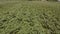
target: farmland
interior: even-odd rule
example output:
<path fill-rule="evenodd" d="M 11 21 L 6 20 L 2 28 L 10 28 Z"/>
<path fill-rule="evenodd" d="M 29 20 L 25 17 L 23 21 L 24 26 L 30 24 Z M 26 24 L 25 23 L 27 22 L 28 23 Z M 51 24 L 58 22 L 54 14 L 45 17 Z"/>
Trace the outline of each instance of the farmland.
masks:
<path fill-rule="evenodd" d="M 60 34 L 60 2 L 49 2 L 35 1 L 0 1 L 0 34 Z"/>

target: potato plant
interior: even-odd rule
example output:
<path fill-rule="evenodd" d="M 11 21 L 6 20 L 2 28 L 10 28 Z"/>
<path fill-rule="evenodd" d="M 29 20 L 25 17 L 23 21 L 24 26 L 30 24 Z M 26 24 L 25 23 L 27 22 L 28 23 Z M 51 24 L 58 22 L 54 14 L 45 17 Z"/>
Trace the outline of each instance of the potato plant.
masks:
<path fill-rule="evenodd" d="M 34 1 L 1 1 L 3 2 L 0 1 L 1 2 L 0 5 L 0 34 L 60 34 L 60 3 L 58 2 L 48 2 Z"/>

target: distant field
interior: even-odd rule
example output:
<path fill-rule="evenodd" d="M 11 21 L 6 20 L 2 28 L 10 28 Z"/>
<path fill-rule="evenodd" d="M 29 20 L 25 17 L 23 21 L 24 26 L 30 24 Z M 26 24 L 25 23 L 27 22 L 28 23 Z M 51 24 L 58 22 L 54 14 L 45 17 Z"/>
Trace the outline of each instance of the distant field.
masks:
<path fill-rule="evenodd" d="M 0 1 L 0 34 L 60 34 L 60 2 L 48 2 L 34 1 Z"/>

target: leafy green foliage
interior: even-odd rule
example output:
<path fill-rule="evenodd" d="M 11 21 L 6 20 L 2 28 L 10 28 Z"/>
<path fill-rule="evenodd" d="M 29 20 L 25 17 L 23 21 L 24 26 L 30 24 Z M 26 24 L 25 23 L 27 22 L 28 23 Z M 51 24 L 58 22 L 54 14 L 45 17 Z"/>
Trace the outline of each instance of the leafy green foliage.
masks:
<path fill-rule="evenodd" d="M 1 2 L 0 5 L 0 34 L 60 34 L 60 3 L 58 2 L 47 2 L 33 1 L 1 1 L 3 2 L 0 1 Z"/>

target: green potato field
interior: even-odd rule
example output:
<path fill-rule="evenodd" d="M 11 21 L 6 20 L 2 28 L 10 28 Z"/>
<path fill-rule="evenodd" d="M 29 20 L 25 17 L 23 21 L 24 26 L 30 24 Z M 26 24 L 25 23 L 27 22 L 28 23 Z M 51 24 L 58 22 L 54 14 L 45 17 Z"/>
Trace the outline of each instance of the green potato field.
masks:
<path fill-rule="evenodd" d="M 0 34 L 60 34 L 60 2 L 52 2 L 44 1 L 46 2 L 40 1 L 20 1 L 18 0 L 14 1 L 16 0 L 12 1 L 13 0 L 9 1 L 6 0 L 2 1 L 4 0 L 0 0 Z"/>

